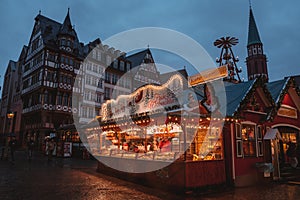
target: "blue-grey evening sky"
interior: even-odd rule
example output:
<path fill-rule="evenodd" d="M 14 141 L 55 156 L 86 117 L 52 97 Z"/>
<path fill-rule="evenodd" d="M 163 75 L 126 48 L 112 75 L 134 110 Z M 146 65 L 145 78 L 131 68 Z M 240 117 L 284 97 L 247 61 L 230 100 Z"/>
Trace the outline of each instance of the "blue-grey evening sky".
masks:
<path fill-rule="evenodd" d="M 41 9 L 43 15 L 62 23 L 66 15 L 69 6 L 71 21 L 75 26 L 80 41 L 85 44 L 99 37 L 102 41 L 115 34 L 130 29 L 144 27 L 161 27 L 175 30 L 185 34 L 197 41 L 204 47 L 211 57 L 215 58 L 219 56 L 220 50 L 212 45 L 215 40 L 223 36 L 233 36 L 239 38 L 239 44 L 232 49 L 240 59 L 238 66 L 243 68 L 242 76 L 247 80 L 245 63 L 249 15 L 249 0 L 243 0 L 164 0 L 122 0 L 99 1 L 93 0 L 77 1 L 73 0 L 65 1 L 58 0 L 44 1 L 36 0 L 32 1 L 0 0 L 0 76 L 0 85 L 2 85 L 4 74 L 9 60 L 17 60 L 23 45 L 28 45 L 34 23 L 34 19 Z M 296 0 L 282 1 L 276 0 L 270 1 L 252 0 L 252 7 L 260 35 L 268 61 L 269 76 L 271 81 L 280 79 L 286 76 L 300 74 L 300 64 L 298 60 L 300 53 L 300 26 L 299 22 L 300 16 L 300 1 Z M 170 59 L 168 55 L 164 56 L 154 52 L 154 57 L 157 62 L 180 68 L 186 63 Z"/>

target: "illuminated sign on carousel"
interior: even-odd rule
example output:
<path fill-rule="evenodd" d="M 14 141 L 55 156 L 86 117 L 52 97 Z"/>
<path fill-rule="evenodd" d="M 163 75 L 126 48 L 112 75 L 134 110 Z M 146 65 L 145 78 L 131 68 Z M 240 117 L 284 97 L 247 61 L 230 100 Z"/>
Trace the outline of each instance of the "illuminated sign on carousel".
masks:
<path fill-rule="evenodd" d="M 155 113 L 164 112 L 165 110 L 177 108 L 180 104 L 181 95 L 183 95 L 183 82 L 182 78 L 178 75 L 173 75 L 169 80 L 169 81 L 161 86 L 151 85 L 147 85 L 140 88 L 136 90 L 133 94 L 127 95 L 121 95 L 115 100 L 110 100 L 103 104 L 101 111 L 102 120 L 104 121 L 112 119 L 115 119 L 141 113 L 147 113 L 151 114 Z"/>

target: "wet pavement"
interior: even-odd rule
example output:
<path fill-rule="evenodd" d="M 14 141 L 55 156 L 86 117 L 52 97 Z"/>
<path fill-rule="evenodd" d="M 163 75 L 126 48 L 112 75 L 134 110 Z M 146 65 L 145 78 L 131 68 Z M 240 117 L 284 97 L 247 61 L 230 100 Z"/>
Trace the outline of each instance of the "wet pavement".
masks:
<path fill-rule="evenodd" d="M 8 161 L 0 161 L 0 200 L 12 199 L 14 200 L 23 199 L 54 199 L 58 200 L 63 199 L 103 199 L 107 200 L 132 199 L 136 199 L 140 200 L 147 199 L 151 200 L 168 199 L 186 199 L 190 200 L 199 199 L 242 200 L 255 199 L 269 200 L 267 199 L 278 200 L 294 200 L 300 199 L 300 182 L 296 181 L 290 182 L 277 183 L 273 182 L 253 187 L 230 189 L 218 193 L 197 195 L 193 193 L 182 196 L 169 193 L 107 176 L 97 172 L 96 171 L 97 162 L 94 160 L 83 160 L 79 158 L 54 158 L 49 163 L 46 156 L 36 152 L 31 162 L 27 160 L 25 151 L 16 151 L 16 160 L 14 164 Z"/>

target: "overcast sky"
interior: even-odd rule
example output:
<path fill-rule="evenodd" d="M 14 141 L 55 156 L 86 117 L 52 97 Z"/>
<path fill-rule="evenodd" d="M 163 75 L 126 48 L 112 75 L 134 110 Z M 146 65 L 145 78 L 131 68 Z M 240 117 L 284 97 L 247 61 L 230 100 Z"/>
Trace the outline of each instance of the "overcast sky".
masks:
<path fill-rule="evenodd" d="M 0 71 L 0 84 L 2 85 L 4 74 L 9 60 L 17 60 L 23 45 L 27 45 L 34 25 L 34 19 L 41 9 L 41 14 L 62 23 L 66 15 L 69 6 L 71 21 L 74 25 L 80 41 L 85 44 L 97 38 L 104 40 L 117 33 L 135 28 L 148 27 L 161 27 L 178 31 L 192 38 L 202 45 L 213 59 L 219 56 L 220 50 L 212 45 L 215 40 L 223 36 L 233 36 L 239 39 L 239 44 L 233 48 L 235 55 L 240 57 L 240 61 L 237 65 L 243 69 L 242 77 L 247 80 L 245 63 L 249 15 L 249 0 L 243 0 L 164 0 L 121 0 L 99 1 L 93 0 L 77 1 L 73 0 L 67 1 L 56 0 L 46 1 L 35 0 L 31 1 L 0 0 Z M 300 28 L 300 1 L 296 0 L 282 1 L 276 0 L 270 1 L 252 0 L 252 7 L 262 42 L 264 46 L 264 51 L 268 59 L 268 66 L 270 81 L 277 80 L 289 75 L 300 75 L 300 62 L 296 60 L 300 54 L 300 42 L 299 38 Z M 158 62 L 182 69 L 184 62 L 173 62 L 154 52 L 154 58 Z"/>

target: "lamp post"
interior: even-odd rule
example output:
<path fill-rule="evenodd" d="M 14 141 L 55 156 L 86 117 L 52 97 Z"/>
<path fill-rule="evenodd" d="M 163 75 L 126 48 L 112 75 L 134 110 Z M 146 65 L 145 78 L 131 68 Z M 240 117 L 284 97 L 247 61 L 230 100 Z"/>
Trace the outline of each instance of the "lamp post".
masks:
<path fill-rule="evenodd" d="M 7 117 L 9 121 L 8 124 L 8 132 L 6 136 L 5 149 L 4 155 L 4 159 L 7 160 L 8 158 L 8 145 L 9 147 L 8 143 L 9 145 L 8 137 L 10 133 L 11 135 L 11 121 L 14 117 L 14 113 L 10 111 L 7 113 Z"/>

